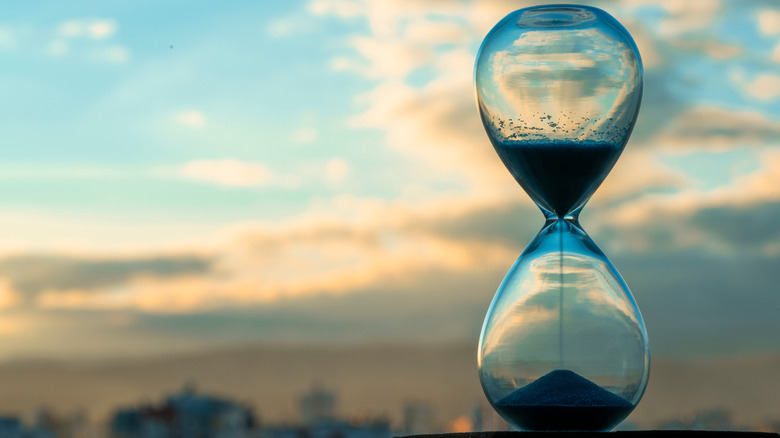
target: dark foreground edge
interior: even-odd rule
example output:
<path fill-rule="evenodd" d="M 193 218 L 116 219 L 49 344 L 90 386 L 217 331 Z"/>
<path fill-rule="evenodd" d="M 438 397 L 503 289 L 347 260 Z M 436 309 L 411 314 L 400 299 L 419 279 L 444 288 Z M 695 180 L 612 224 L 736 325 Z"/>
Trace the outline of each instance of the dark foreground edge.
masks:
<path fill-rule="evenodd" d="M 396 438 L 558 438 L 603 438 L 606 434 L 612 438 L 669 438 L 673 436 L 681 436 L 691 438 L 780 438 L 780 434 L 771 432 L 722 431 L 714 431 L 644 430 L 639 431 L 595 432 L 488 432 L 454 433 L 400 436 Z"/>

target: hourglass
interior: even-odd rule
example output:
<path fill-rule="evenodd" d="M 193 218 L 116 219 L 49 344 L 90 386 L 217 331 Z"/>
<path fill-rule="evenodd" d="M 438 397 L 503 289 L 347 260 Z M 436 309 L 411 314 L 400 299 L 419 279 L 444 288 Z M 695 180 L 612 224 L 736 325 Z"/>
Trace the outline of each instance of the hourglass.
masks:
<path fill-rule="evenodd" d="M 616 163 L 633 128 L 642 97 L 642 69 L 640 57 L 631 36 L 612 16 L 597 8 L 569 5 L 550 5 L 522 9 L 509 14 L 490 31 L 478 52 L 475 70 L 475 84 L 480 116 L 494 148 L 512 175 L 542 211 L 547 221 L 506 275 L 489 308 L 482 329 L 478 351 L 479 377 L 489 402 L 510 424 L 525 430 L 609 430 L 630 414 L 644 393 L 649 374 L 649 351 L 644 323 L 633 298 L 617 270 L 577 222 L 580 211 Z"/>

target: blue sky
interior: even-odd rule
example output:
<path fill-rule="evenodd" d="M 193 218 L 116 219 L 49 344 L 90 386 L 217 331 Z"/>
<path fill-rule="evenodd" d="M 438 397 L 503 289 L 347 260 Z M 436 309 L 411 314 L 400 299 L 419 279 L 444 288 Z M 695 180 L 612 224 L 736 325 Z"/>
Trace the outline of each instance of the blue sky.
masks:
<path fill-rule="evenodd" d="M 478 119 L 471 86 L 474 57 L 483 37 L 496 22 L 526 2 L 312 0 L 283 2 L 73 2 L 51 5 L 28 1 L 7 7 L 0 24 L 0 124 L 5 146 L 0 149 L 0 358 L 40 357 L 75 358 L 157 354 L 247 342 L 460 341 L 476 338 L 483 315 L 501 278 L 543 220 L 494 154 Z M 624 275 L 644 313 L 654 352 L 663 355 L 733 354 L 780 348 L 776 265 L 780 260 L 780 148 L 780 9 L 776 2 L 616 0 L 584 3 L 604 8 L 624 24 L 635 38 L 645 64 L 645 96 L 637 128 L 617 166 L 583 213 L 583 223 Z"/>

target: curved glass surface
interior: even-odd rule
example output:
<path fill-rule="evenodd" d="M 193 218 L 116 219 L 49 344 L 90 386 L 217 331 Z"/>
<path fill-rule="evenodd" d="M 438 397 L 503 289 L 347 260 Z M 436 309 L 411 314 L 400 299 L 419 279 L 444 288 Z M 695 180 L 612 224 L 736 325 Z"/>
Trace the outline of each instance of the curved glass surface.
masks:
<path fill-rule="evenodd" d="M 632 296 L 618 272 L 578 223 L 578 214 L 613 167 L 626 144 L 635 123 L 642 96 L 642 70 L 640 56 L 630 35 L 616 20 L 598 8 L 569 5 L 552 5 L 522 9 L 509 14 L 492 29 L 480 48 L 475 68 L 475 85 L 479 111 L 492 145 L 512 175 L 545 214 L 546 222 L 501 283 L 486 316 L 481 335 L 478 356 L 480 382 L 491 405 L 511 424 L 525 430 L 609 430 L 630 414 L 643 395 L 648 380 L 650 359 L 645 326 Z"/>

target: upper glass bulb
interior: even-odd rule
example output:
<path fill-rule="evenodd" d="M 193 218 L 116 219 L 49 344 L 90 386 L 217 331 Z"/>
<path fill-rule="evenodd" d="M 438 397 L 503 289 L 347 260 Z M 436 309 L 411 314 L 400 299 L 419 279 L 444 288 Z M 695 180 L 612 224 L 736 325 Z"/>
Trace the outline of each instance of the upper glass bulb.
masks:
<path fill-rule="evenodd" d="M 549 5 L 518 10 L 505 17 L 487 35 L 478 54 L 475 69 L 475 85 L 479 110 L 487 132 L 499 155 L 515 178 L 541 208 L 558 216 L 563 216 L 584 205 L 612 168 L 626 143 L 634 125 L 642 96 L 642 68 L 638 50 L 625 28 L 607 13 L 597 8 L 569 5 Z M 558 175 L 539 175 L 551 153 L 556 156 L 567 155 L 570 160 L 556 167 Z M 517 143 L 525 146 L 521 152 L 511 148 Z M 572 154 L 561 154 L 551 149 L 563 149 Z M 566 183 L 566 191 L 557 187 Z"/>

